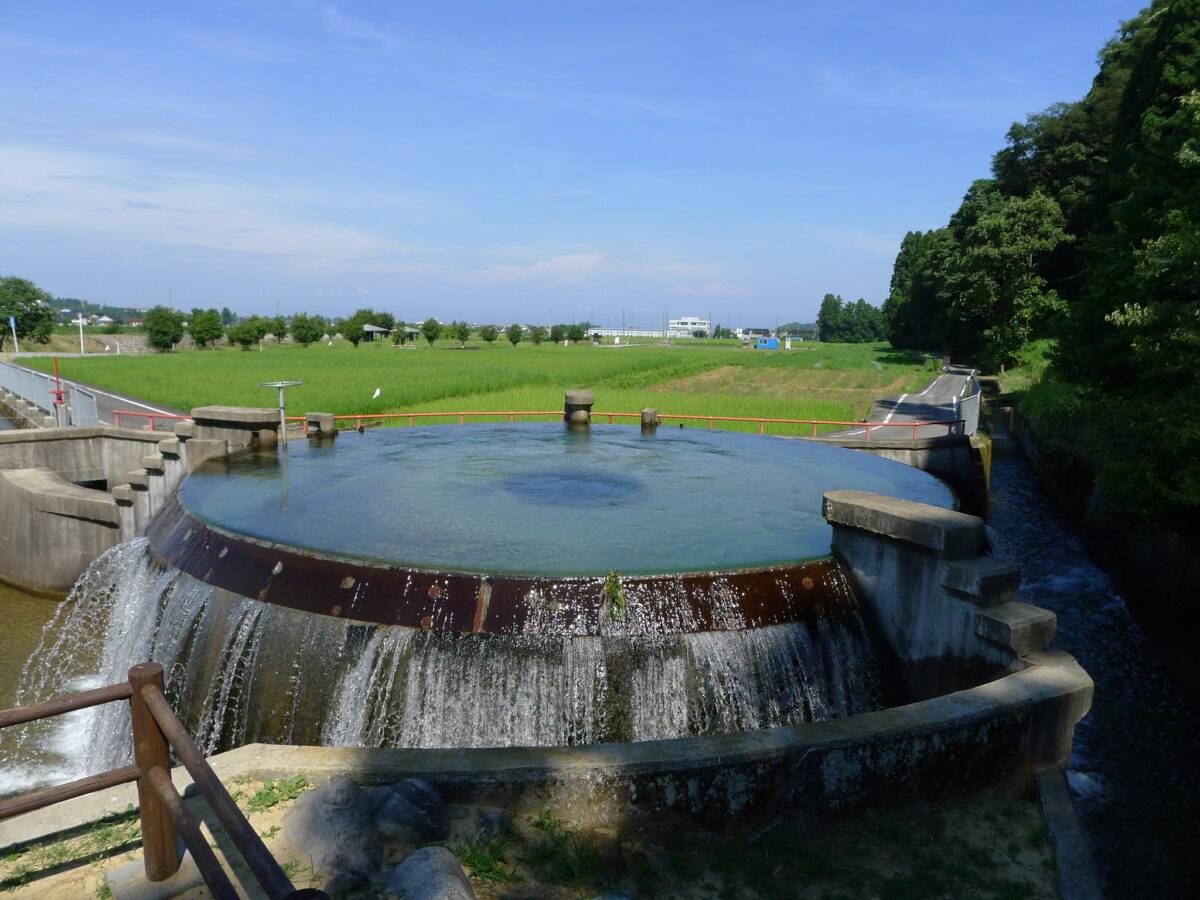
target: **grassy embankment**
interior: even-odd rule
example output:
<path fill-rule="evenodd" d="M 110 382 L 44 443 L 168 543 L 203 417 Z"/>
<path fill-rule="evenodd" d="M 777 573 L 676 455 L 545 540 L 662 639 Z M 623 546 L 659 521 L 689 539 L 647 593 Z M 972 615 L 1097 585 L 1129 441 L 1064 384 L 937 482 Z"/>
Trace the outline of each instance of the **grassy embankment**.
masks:
<path fill-rule="evenodd" d="M 731 347 L 682 346 L 594 347 L 587 345 L 484 345 L 476 352 L 457 352 L 446 342 L 403 349 L 384 344 L 352 345 L 338 340 L 331 345 L 269 345 L 261 352 L 226 348 L 143 355 L 111 355 L 60 359 L 62 374 L 184 410 L 210 404 L 269 406 L 275 402 L 275 392 L 255 386 L 261 381 L 304 380 L 287 394 L 289 410 L 361 414 L 420 411 L 559 410 L 565 388 L 590 388 L 596 392 L 596 411 L 634 412 L 651 406 L 663 413 L 849 421 L 863 418 L 877 396 L 912 390 L 928 380 L 919 357 L 876 345 L 806 345 L 800 350 L 770 352 Z M 44 357 L 26 362 L 50 372 L 54 362 Z"/>

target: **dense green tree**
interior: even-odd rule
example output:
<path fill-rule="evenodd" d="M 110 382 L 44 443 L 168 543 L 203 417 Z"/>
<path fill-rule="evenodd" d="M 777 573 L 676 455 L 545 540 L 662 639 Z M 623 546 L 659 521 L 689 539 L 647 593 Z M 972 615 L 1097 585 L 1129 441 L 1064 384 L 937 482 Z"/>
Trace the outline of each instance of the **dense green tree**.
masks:
<path fill-rule="evenodd" d="M 921 313 L 913 303 L 914 285 L 928 262 L 928 254 L 933 232 L 910 231 L 904 236 L 894 264 L 888 297 L 883 304 L 883 315 L 886 338 L 896 347 L 913 349 L 933 347 L 935 343 L 929 334 L 929 318 Z"/>
<path fill-rule="evenodd" d="M 341 330 L 344 338 L 350 341 L 356 347 L 367 336 L 363 326 L 369 325 L 392 330 L 395 322 L 394 318 L 390 313 L 382 312 L 377 312 L 371 308 L 363 308 L 356 311 L 341 323 Z"/>
<path fill-rule="evenodd" d="M 524 330 L 522 326 L 518 323 L 513 323 L 506 329 L 506 339 L 515 347 L 523 340 Z"/>
<path fill-rule="evenodd" d="M 275 336 L 276 340 L 281 342 L 288 333 L 288 328 L 286 318 L 282 316 L 276 316 L 259 320 L 263 323 L 264 332 L 264 336 L 268 334 Z"/>
<path fill-rule="evenodd" d="M 441 334 L 443 328 L 436 318 L 430 317 L 422 323 L 420 327 L 421 333 L 431 347 Z"/>
<path fill-rule="evenodd" d="M 9 317 L 13 319 L 18 340 L 28 340 L 42 344 L 47 343 L 52 332 L 54 321 L 53 297 L 29 280 L 13 276 L 0 279 L 0 349 L 4 349 L 5 341 L 13 337 Z"/>
<path fill-rule="evenodd" d="M 566 334 L 567 338 L 574 343 L 577 343 L 586 337 L 586 330 L 583 324 L 577 323 L 568 327 Z"/>
<path fill-rule="evenodd" d="M 1065 304 L 1040 273 L 1038 263 L 1063 242 L 1072 239 L 1064 230 L 1064 219 L 1056 201 L 1036 189 L 1028 198 L 1005 196 L 991 185 L 970 194 L 950 224 L 960 246 L 954 276 L 947 279 L 951 317 L 968 327 L 959 329 L 956 352 L 997 365 L 1010 362 L 1018 349 L 1031 338 L 1045 333 L 1053 316 L 1065 310 Z"/>
<path fill-rule="evenodd" d="M 471 335 L 471 326 L 465 321 L 454 320 L 447 329 L 452 337 L 460 342 L 460 349 L 464 348 Z"/>
<path fill-rule="evenodd" d="M 265 320 L 255 316 L 227 326 L 226 333 L 229 341 L 240 346 L 244 350 L 249 350 L 250 346 L 260 341 L 267 332 Z"/>
<path fill-rule="evenodd" d="M 883 314 L 880 309 L 860 299 L 852 303 L 845 303 L 839 295 L 825 294 L 816 320 L 821 340 L 827 342 L 859 343 L 882 340 L 884 336 Z"/>
<path fill-rule="evenodd" d="M 236 322 L 239 318 L 226 306 L 220 310 L 220 319 L 222 326 L 226 327 Z"/>
<path fill-rule="evenodd" d="M 539 345 L 548 337 L 546 328 L 539 325 L 534 327 L 531 333 L 531 340 L 535 345 Z"/>
<path fill-rule="evenodd" d="M 344 339 L 349 341 L 356 348 L 365 337 L 363 326 L 370 323 L 370 316 L 366 310 L 358 310 L 340 323 L 340 330 Z"/>
<path fill-rule="evenodd" d="M 824 342 L 835 341 L 839 340 L 842 330 L 843 319 L 842 306 L 843 302 L 842 298 L 828 292 L 823 298 L 817 316 L 819 339 Z"/>
<path fill-rule="evenodd" d="M 1152 31 L 1132 66 L 1118 113 L 1109 170 L 1095 205 L 1106 212 L 1087 242 L 1088 289 L 1072 307 L 1070 321 L 1059 344 L 1055 370 L 1078 386 L 1080 408 L 1094 417 L 1104 411 L 1124 424 L 1105 436 L 1098 477 L 1105 496 L 1125 509 L 1150 516 L 1164 513 L 1187 523 L 1200 511 L 1200 431 L 1185 403 L 1200 392 L 1200 180 L 1200 0 L 1155 3 Z"/>
<path fill-rule="evenodd" d="M 567 330 L 565 325 L 552 325 L 549 334 L 551 341 L 556 344 L 562 342 L 567 336 Z"/>
<path fill-rule="evenodd" d="M 480 338 L 489 344 L 493 343 L 499 336 L 499 332 L 494 326 L 488 325 L 480 327 L 479 334 Z"/>
<path fill-rule="evenodd" d="M 154 349 L 161 351 L 169 351 L 182 339 L 184 332 L 184 317 L 182 313 L 162 305 L 157 305 L 146 312 L 144 319 L 144 326 L 146 331 L 148 344 Z"/>
<path fill-rule="evenodd" d="M 294 340 L 305 347 L 321 339 L 325 333 L 326 327 L 323 318 L 319 316 L 311 316 L 304 312 L 294 314 L 291 318 L 290 331 Z"/>
<path fill-rule="evenodd" d="M 187 330 L 198 348 L 205 348 L 220 338 L 225 333 L 221 323 L 219 311 L 214 308 L 207 309 L 193 308 L 188 319 Z"/>

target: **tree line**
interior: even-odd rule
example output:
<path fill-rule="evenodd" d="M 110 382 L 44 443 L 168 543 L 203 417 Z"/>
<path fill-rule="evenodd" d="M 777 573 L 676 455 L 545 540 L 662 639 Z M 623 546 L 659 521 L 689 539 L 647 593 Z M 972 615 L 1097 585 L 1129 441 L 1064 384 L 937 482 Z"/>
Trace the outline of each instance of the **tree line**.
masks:
<path fill-rule="evenodd" d="M 861 299 L 854 302 L 846 302 L 838 295 L 826 293 L 820 306 L 816 322 L 818 339 L 823 342 L 858 343 L 881 341 L 886 337 L 882 310 Z"/>
<path fill-rule="evenodd" d="M 527 327 L 517 322 L 502 329 L 490 324 L 476 328 L 462 320 L 444 324 L 432 317 L 410 326 L 389 313 L 363 307 L 342 320 L 328 320 L 321 316 L 298 312 L 289 317 L 261 317 L 254 315 L 224 324 L 224 316 L 215 309 L 194 308 L 190 314 L 164 306 L 156 306 L 145 313 L 144 326 L 149 346 L 160 351 L 171 351 L 187 333 L 198 347 L 209 347 L 223 337 L 247 350 L 270 334 L 280 341 L 289 334 L 296 343 L 307 346 L 335 333 L 355 346 L 377 333 L 387 333 L 394 344 L 405 344 L 411 335 L 418 335 L 432 345 L 439 339 L 457 340 L 463 347 L 474 334 L 487 343 L 494 343 L 502 336 L 514 347 L 527 338 L 536 345 L 548 340 L 580 342 L 587 336 L 589 323 Z"/>
<path fill-rule="evenodd" d="M 906 234 L 896 259 L 884 313 L 887 336 L 897 347 L 937 350 L 997 368 L 1014 362 L 1038 339 L 1051 346 L 1049 373 L 1028 398 L 1031 412 L 1043 411 L 1044 428 L 1084 455 L 1078 462 L 1092 469 L 1106 497 L 1127 511 L 1184 520 L 1200 508 L 1200 429 L 1192 410 L 1200 376 L 1200 0 L 1158 0 L 1123 25 L 1099 53 L 1099 70 L 1087 95 L 1078 101 L 1059 103 L 1012 126 L 992 160 L 991 177 L 974 182 L 945 227 Z"/>

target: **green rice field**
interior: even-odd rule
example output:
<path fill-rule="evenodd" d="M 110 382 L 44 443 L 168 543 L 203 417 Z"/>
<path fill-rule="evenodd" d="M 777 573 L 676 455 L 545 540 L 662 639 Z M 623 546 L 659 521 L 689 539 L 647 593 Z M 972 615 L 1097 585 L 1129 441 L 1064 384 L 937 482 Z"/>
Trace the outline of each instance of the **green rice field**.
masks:
<path fill-rule="evenodd" d="M 311 410 L 372 417 L 383 413 L 560 410 L 565 388 L 588 388 L 596 393 L 596 412 L 635 412 L 650 406 L 665 414 L 845 421 L 861 420 L 876 397 L 913 390 L 929 380 L 920 357 L 881 345 L 802 344 L 792 351 L 761 351 L 738 347 L 696 344 L 677 346 L 508 345 L 504 342 L 463 351 L 448 342 L 402 348 L 380 343 L 353 345 L 338 341 L 306 347 L 268 344 L 262 351 L 225 347 L 158 354 L 63 357 L 59 360 L 62 375 L 183 410 L 205 405 L 274 406 L 276 391 L 255 386 L 260 382 L 283 380 L 304 381 L 287 392 L 288 413 L 295 416 Z M 42 357 L 21 360 L 45 371 L 53 371 L 53 359 Z M 718 422 L 715 426 L 758 431 L 758 424 Z M 771 434 L 807 429 L 772 425 Z M 684 423 L 708 427 L 707 421 Z"/>

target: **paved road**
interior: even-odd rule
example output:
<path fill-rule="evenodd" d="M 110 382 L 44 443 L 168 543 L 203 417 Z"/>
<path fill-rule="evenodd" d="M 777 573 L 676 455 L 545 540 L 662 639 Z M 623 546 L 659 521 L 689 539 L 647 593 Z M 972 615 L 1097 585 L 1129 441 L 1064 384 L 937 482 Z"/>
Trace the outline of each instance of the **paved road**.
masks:
<path fill-rule="evenodd" d="M 868 422 L 877 423 L 952 422 L 960 418 L 958 406 L 960 398 L 973 391 L 973 369 L 953 365 L 948 373 L 940 374 L 920 392 L 884 398 L 876 401 L 868 418 Z M 921 425 L 914 428 L 887 427 L 870 429 L 872 439 L 902 438 L 943 436 L 949 432 L 946 425 Z M 836 432 L 836 436 L 866 436 L 866 427 Z"/>
<path fill-rule="evenodd" d="M 75 379 L 61 378 L 63 385 L 73 384 L 85 389 L 96 396 L 98 420 L 103 424 L 115 424 L 114 410 L 154 413 L 166 415 L 188 415 L 183 411 L 157 404 L 150 404 L 139 398 L 106 389 Z M 122 417 L 122 425 L 128 427 L 139 427 L 150 420 L 139 417 Z M 20 356 L 10 354 L 10 361 L 20 366 Z M 170 431 L 170 424 L 161 422 L 158 427 L 165 427 Z M 66 354 L 57 354 L 62 358 Z"/>

